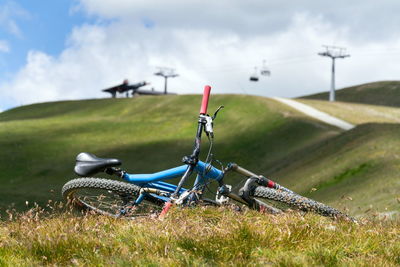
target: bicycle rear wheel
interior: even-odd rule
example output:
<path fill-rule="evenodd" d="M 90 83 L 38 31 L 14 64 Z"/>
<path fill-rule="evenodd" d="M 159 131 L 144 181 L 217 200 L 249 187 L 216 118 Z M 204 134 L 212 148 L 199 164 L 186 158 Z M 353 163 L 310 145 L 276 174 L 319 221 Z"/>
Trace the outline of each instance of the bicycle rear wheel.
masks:
<path fill-rule="evenodd" d="M 298 194 L 270 188 L 261 186 L 259 186 L 254 189 L 253 197 L 267 200 L 271 204 L 278 207 L 280 209 L 285 209 L 292 208 L 307 212 L 313 212 L 324 216 L 337 218 L 341 217 L 342 218 L 354 219 L 343 213 L 338 210 L 316 201 L 299 195 Z"/>
<path fill-rule="evenodd" d="M 139 205 L 133 205 L 133 204 L 139 195 L 140 187 L 123 182 L 98 178 L 78 178 L 70 181 L 65 184 L 62 189 L 62 196 L 66 199 L 74 206 L 81 209 L 93 211 L 100 214 L 118 218 L 120 217 L 133 218 L 141 216 L 158 215 L 162 209 L 164 201 L 151 196 L 152 195 L 147 195 Z"/>

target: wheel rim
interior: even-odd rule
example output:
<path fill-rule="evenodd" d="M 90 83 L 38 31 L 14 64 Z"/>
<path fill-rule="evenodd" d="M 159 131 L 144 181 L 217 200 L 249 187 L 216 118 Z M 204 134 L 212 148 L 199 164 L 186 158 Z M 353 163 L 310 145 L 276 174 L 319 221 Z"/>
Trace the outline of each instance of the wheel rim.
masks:
<path fill-rule="evenodd" d="M 72 194 L 74 202 L 91 210 L 101 214 L 118 218 L 121 217 L 137 217 L 157 215 L 161 211 L 162 207 L 158 204 L 147 199 L 144 199 L 139 205 L 135 206 L 133 204 L 137 197 L 133 195 L 129 195 L 122 192 L 116 192 L 111 190 L 95 188 L 83 188 L 81 189 L 76 189 Z"/>

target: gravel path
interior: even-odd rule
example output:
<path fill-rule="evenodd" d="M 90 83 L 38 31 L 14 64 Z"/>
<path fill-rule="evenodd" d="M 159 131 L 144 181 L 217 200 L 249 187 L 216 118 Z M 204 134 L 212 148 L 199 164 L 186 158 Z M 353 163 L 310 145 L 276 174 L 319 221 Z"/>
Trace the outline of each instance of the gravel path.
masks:
<path fill-rule="evenodd" d="M 355 127 L 356 126 L 338 118 L 332 116 L 324 112 L 318 110 L 310 106 L 291 99 L 276 97 L 271 98 L 273 99 L 289 106 L 309 116 L 322 121 L 328 124 L 335 126 L 344 130 L 349 130 Z"/>

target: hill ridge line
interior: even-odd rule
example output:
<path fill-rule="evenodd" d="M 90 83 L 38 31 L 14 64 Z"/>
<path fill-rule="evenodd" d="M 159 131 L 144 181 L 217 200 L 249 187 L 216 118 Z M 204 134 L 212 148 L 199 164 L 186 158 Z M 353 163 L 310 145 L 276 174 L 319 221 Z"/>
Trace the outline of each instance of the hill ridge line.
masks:
<path fill-rule="evenodd" d="M 279 97 L 272 97 L 272 99 L 287 105 L 307 115 L 323 122 L 329 124 L 347 131 L 352 129 L 356 126 L 346 121 L 345 121 L 314 108 L 310 106 L 299 102 L 292 99 L 283 98 Z"/>

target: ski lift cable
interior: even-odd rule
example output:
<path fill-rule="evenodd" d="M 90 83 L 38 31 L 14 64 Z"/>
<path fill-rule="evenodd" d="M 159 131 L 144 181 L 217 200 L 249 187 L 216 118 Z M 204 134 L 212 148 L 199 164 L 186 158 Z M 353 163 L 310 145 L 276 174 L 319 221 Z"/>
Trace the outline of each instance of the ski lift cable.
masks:
<path fill-rule="evenodd" d="M 232 65 L 231 64 L 229 68 L 222 68 L 204 69 L 200 69 L 195 71 L 199 73 L 216 72 L 227 72 L 245 70 L 250 68 L 252 67 L 248 65 L 246 66 L 241 65 L 240 67 L 232 67 Z M 267 65 L 273 66 L 278 65 L 282 65 L 295 63 L 301 61 L 299 62 L 304 62 L 305 57 L 299 57 L 297 58 L 288 58 L 284 60 L 279 60 L 269 61 L 269 64 Z"/>
<path fill-rule="evenodd" d="M 314 54 L 305 55 L 296 57 L 273 58 L 268 60 L 268 65 L 271 66 L 284 65 L 298 63 L 308 63 L 313 62 L 320 61 L 320 59 L 316 59 Z M 400 49 L 393 47 L 386 49 L 382 48 L 376 49 L 368 49 L 353 53 L 354 57 L 358 54 L 362 55 L 367 54 L 369 56 L 373 56 L 381 54 L 384 55 L 389 55 L 396 54 L 400 53 Z M 208 69 L 200 69 L 196 71 L 201 73 L 212 72 L 228 72 L 245 71 L 252 67 L 250 64 L 246 66 L 241 65 L 236 67 L 231 65 L 225 68 L 225 65 L 220 67 Z M 255 66 L 254 62 L 252 65 Z"/>
<path fill-rule="evenodd" d="M 233 72 L 237 73 L 242 72 L 248 72 L 248 69 L 253 67 L 245 66 L 240 66 L 242 67 L 230 68 L 222 69 L 218 69 L 206 71 L 205 70 L 201 71 L 195 71 L 193 72 L 200 73 L 214 73 L 216 74 Z M 304 63 L 317 62 L 322 60 L 319 58 L 317 58 L 306 62 L 299 60 L 288 62 L 283 62 L 279 63 L 269 64 L 269 66 L 273 66 L 271 67 L 286 65 L 300 63 Z"/>
<path fill-rule="evenodd" d="M 280 66 L 284 65 L 300 63 L 304 64 L 314 62 L 321 61 L 321 59 L 319 58 L 315 58 L 313 54 L 312 56 L 302 56 L 296 57 L 277 58 L 269 60 L 268 61 L 268 66 Z M 219 72 L 246 72 L 249 68 L 253 67 L 250 65 L 251 66 L 247 65 L 246 66 L 242 65 L 238 65 L 234 66 L 230 65 L 230 66 L 225 68 L 225 66 L 215 68 L 207 69 L 201 69 L 195 71 L 198 73 Z M 393 49 L 392 51 L 382 52 L 382 53 L 375 50 L 377 55 L 378 54 L 389 54 L 387 55 L 400 53 L 400 50 Z M 358 54 L 363 54 L 364 52 L 363 50 L 363 52 Z M 312 58 L 311 60 L 309 59 Z M 254 66 L 255 64 L 252 65 Z"/>
<path fill-rule="evenodd" d="M 304 59 L 311 58 L 315 56 L 314 54 L 310 55 L 301 56 L 297 57 L 293 57 L 275 58 L 269 59 L 269 64 L 284 61 L 288 61 L 300 59 Z M 210 68 L 198 69 L 198 71 L 216 71 L 221 69 L 230 68 L 232 67 L 232 64 L 228 64 L 230 65 L 225 65 L 214 68 Z M 247 67 L 247 68 L 250 66 L 258 65 L 258 63 L 254 61 L 255 62 L 249 62 L 249 64 Z M 239 62 L 237 66 L 240 64 Z M 243 66 L 242 64 L 241 66 Z"/>
<path fill-rule="evenodd" d="M 268 65 L 271 66 L 279 65 L 283 65 L 301 62 L 302 63 L 306 63 L 313 62 L 317 61 L 314 54 L 307 55 L 295 57 L 289 57 L 270 59 L 268 61 Z M 240 65 L 236 65 L 237 67 L 230 65 L 225 65 L 220 67 L 212 68 L 199 69 L 195 72 L 226 72 L 244 70 L 251 68 L 251 65 L 255 65 L 257 64 L 250 64 L 246 66 Z M 379 54 L 383 54 L 387 55 L 400 53 L 400 49 L 396 48 L 392 48 L 387 50 L 383 51 L 383 49 L 368 49 L 353 53 L 354 56 L 358 54 L 368 54 L 372 56 Z"/>

